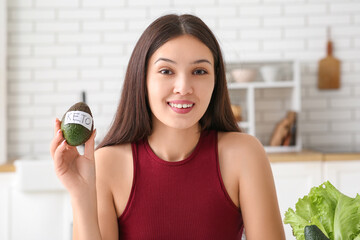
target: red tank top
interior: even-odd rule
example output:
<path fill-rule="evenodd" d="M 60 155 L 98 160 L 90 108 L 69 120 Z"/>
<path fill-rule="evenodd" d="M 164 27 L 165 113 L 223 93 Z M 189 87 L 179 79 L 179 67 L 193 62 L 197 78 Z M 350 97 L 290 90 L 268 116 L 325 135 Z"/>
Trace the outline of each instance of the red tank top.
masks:
<path fill-rule="evenodd" d="M 149 239 L 166 240 L 204 239 L 209 240 L 230 240 L 241 239 L 243 224 L 241 213 L 229 197 L 222 180 L 219 165 L 217 147 L 217 131 L 206 131 L 201 134 L 198 144 L 190 156 L 183 160 L 176 162 L 165 161 L 156 156 L 149 146 L 147 139 L 132 144 L 132 148 L 134 164 L 134 174 L 133 183 L 129 199 L 123 214 L 118 218 L 119 228 L 119 240 L 145 240 Z"/>

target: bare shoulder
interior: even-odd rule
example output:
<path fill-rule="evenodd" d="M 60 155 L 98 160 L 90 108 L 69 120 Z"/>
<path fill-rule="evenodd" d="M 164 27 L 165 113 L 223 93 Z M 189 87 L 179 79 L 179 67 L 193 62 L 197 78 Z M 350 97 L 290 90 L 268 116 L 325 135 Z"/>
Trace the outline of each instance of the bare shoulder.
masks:
<path fill-rule="evenodd" d="M 96 149 L 95 153 L 96 175 L 100 177 L 104 180 L 108 180 L 110 183 L 114 181 L 118 180 L 119 177 L 127 177 L 127 176 L 132 168 L 133 163 L 132 158 L 132 153 L 131 144 L 120 144 L 122 145 L 117 145 L 104 147 L 97 150 Z"/>
<path fill-rule="evenodd" d="M 128 144 L 123 144 L 111 146 L 102 147 L 102 148 L 96 150 L 95 153 L 95 161 L 99 163 L 103 162 L 114 161 L 115 159 L 122 158 L 131 156 L 132 152 L 131 148 L 131 144 L 130 143 Z"/>
<path fill-rule="evenodd" d="M 218 143 L 219 155 L 223 156 L 225 160 L 229 158 L 234 160 L 243 164 L 256 161 L 268 161 L 264 148 L 260 141 L 255 137 L 251 135 L 245 133 L 233 132 L 219 132 L 218 137 Z"/>
<path fill-rule="evenodd" d="M 254 178 L 272 180 L 272 174 L 270 164 L 267 155 L 263 146 L 259 140 L 255 137 L 251 135 L 245 133 L 233 132 L 227 133 L 219 133 L 218 138 L 218 145 L 219 159 L 224 166 L 228 166 L 227 168 L 235 175 L 239 182 L 239 187 L 250 184 L 254 184 L 256 182 L 250 182 L 246 180 L 250 178 L 252 179 Z"/>

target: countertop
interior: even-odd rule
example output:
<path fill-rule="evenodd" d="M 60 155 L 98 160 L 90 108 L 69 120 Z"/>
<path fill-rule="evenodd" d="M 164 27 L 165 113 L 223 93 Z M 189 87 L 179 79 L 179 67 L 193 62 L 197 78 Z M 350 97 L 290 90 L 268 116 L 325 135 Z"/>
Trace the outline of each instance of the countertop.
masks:
<path fill-rule="evenodd" d="M 314 151 L 304 150 L 300 152 L 275 153 L 267 153 L 270 163 L 283 162 L 290 162 L 311 161 L 337 161 L 356 160 L 360 160 L 360 153 L 325 153 Z M 0 165 L 0 172 L 16 172 L 15 164 L 11 163 Z"/>
<path fill-rule="evenodd" d="M 355 160 L 360 160 L 360 153 L 325 153 L 314 151 L 306 150 L 304 150 L 300 152 L 280 153 L 268 153 L 268 157 L 270 162 L 288 162 L 309 161 L 334 161 Z"/>
<path fill-rule="evenodd" d="M 289 162 L 308 161 L 322 161 L 324 158 L 324 154 L 320 152 L 312 151 L 308 150 L 304 150 L 300 152 L 294 152 L 274 153 L 269 153 L 267 154 L 270 162 Z M 360 160 L 360 155 L 359 158 Z"/>
<path fill-rule="evenodd" d="M 0 165 L 0 173 L 3 172 L 15 172 L 16 170 L 15 165 L 11 163 L 6 164 Z"/>

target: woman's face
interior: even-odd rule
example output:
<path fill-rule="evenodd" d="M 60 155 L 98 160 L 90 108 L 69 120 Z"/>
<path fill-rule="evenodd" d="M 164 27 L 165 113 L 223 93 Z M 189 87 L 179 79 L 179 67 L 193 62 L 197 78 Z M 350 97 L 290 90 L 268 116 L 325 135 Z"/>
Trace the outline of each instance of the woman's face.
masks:
<path fill-rule="evenodd" d="M 204 114 L 210 102 L 215 83 L 214 60 L 210 49 L 198 39 L 190 35 L 182 35 L 167 42 L 155 51 L 148 61 L 147 82 L 148 99 L 153 116 L 153 129 L 164 126 L 180 129 L 184 129 L 197 126 L 199 121 Z"/>

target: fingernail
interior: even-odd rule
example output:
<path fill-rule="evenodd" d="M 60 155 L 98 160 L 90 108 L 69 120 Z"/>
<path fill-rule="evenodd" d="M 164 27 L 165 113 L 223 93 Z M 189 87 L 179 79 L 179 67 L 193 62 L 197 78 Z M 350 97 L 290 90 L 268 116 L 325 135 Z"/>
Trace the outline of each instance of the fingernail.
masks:
<path fill-rule="evenodd" d="M 94 129 L 94 139 L 96 137 L 97 131 L 98 130 Z"/>
<path fill-rule="evenodd" d="M 60 128 L 57 132 L 57 135 L 59 135 L 61 131 L 61 130 Z"/>
<path fill-rule="evenodd" d="M 66 140 L 63 140 L 61 144 L 62 145 L 64 145 L 66 142 Z"/>

